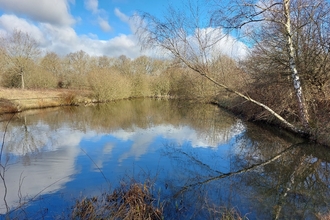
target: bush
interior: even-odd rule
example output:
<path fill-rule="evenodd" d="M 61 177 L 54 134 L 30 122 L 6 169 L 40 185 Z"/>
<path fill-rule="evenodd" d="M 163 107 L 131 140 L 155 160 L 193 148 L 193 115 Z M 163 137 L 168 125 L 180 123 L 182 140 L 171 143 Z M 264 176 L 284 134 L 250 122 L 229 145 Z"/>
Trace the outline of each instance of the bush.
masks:
<path fill-rule="evenodd" d="M 51 72 L 47 71 L 43 71 L 40 69 L 36 69 L 25 75 L 25 83 L 27 88 L 38 89 L 42 88 L 43 89 L 56 88 L 57 84 L 57 80 L 56 78 Z"/>
<path fill-rule="evenodd" d="M 157 97 L 162 97 L 168 96 L 171 90 L 170 77 L 165 73 L 162 74 L 158 76 L 151 76 L 150 81 L 150 88 L 152 96 Z"/>
<path fill-rule="evenodd" d="M 68 92 L 61 95 L 61 101 L 62 105 L 76 105 L 77 103 L 76 95 L 72 92 Z"/>
<path fill-rule="evenodd" d="M 131 84 L 131 92 L 130 97 L 144 97 L 151 96 L 152 94 L 150 88 L 150 81 L 149 76 L 144 74 L 144 75 L 137 73 L 138 74 L 133 74 L 128 76 L 129 79 Z"/>
<path fill-rule="evenodd" d="M 1 81 L 1 86 L 8 88 L 20 88 L 21 86 L 21 76 L 17 73 L 15 71 L 11 71 L 9 70 L 3 73 L 2 72 Z"/>
<path fill-rule="evenodd" d="M 129 98 L 131 94 L 131 84 L 127 77 L 120 74 L 118 72 L 104 69 L 99 69 L 101 70 L 97 70 L 91 71 L 88 75 L 88 81 L 90 86 L 93 91 L 94 95 L 98 101 L 104 101 L 120 99 Z"/>
<path fill-rule="evenodd" d="M 203 102 L 207 102 L 211 100 L 215 97 L 217 89 L 214 84 L 205 78 L 198 74 L 187 69 L 177 69 L 172 71 L 171 78 L 171 88 L 170 95 L 173 96 L 188 99 L 198 100 Z"/>

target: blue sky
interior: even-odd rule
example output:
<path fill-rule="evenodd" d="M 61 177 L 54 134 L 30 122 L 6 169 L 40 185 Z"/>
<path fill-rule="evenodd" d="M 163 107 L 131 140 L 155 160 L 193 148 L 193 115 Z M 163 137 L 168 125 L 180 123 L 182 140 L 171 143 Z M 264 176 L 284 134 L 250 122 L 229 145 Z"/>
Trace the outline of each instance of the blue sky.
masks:
<path fill-rule="evenodd" d="M 166 0 L 66 0 L 0 0 L 0 35 L 4 36 L 11 33 L 16 29 L 29 33 L 39 44 L 43 52 L 55 52 L 60 55 L 65 55 L 71 52 L 82 50 L 93 56 L 100 56 L 104 55 L 112 57 L 117 57 L 121 55 L 125 55 L 131 58 L 135 58 L 143 54 L 149 55 L 150 51 L 141 52 L 136 36 L 134 36 L 134 30 L 136 25 L 130 17 L 138 12 L 147 12 L 157 17 L 161 16 L 165 11 L 168 5 L 177 6 L 182 1 Z"/>
<path fill-rule="evenodd" d="M 97 0 L 99 1 L 93 0 L 79 0 L 81 1 L 76 0 L 75 3 L 70 5 L 71 14 L 79 20 L 77 24 L 75 25 L 75 29 L 78 34 L 85 34 L 92 33 L 97 35 L 99 39 L 103 40 L 107 40 L 120 34 L 131 34 L 130 26 L 124 22 L 122 17 L 127 16 L 127 18 L 131 17 L 134 13 L 139 12 L 148 12 L 158 16 L 161 15 L 162 10 L 167 6 L 170 1 L 166 0 L 150 1 L 152 0 Z M 110 30 L 102 29 L 99 23 L 102 19 L 108 23 Z M 98 6 L 96 10 L 95 6 L 96 2 Z"/>

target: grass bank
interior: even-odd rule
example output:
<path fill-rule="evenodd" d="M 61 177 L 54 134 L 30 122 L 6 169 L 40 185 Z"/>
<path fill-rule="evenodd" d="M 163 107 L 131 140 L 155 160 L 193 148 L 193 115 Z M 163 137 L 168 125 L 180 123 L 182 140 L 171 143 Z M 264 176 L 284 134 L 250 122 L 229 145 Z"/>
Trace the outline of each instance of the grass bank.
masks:
<path fill-rule="evenodd" d="M 53 107 L 84 104 L 90 103 L 96 101 L 92 99 L 91 92 L 87 90 L 81 90 L 59 89 L 45 89 L 25 90 L 17 89 L 1 88 L 0 86 L 0 114 L 20 112 L 25 110 L 34 109 Z"/>

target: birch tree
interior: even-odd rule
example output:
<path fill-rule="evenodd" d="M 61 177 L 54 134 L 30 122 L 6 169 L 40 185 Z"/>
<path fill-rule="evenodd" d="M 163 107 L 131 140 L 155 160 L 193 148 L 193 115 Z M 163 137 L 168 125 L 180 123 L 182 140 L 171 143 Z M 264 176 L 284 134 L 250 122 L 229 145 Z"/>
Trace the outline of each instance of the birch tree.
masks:
<path fill-rule="evenodd" d="M 169 54 L 184 65 L 207 79 L 219 87 L 237 95 L 265 109 L 278 119 L 284 126 L 296 132 L 305 133 L 301 130 L 290 123 L 268 106 L 251 98 L 250 96 L 230 87 L 222 82 L 215 80 L 214 73 L 210 71 L 210 66 L 214 60 L 213 59 L 221 54 L 220 47 L 221 43 L 226 43 L 230 42 L 231 37 L 223 32 L 222 28 L 218 25 L 214 25 L 214 18 L 210 12 L 209 5 L 204 2 L 196 1 L 198 2 L 188 1 L 183 10 L 169 7 L 162 20 L 148 13 L 141 14 L 140 26 L 137 31 L 142 47 L 147 48 L 157 48 L 164 51 L 165 54 Z M 295 84 L 300 86 L 300 82 Z"/>
<path fill-rule="evenodd" d="M 305 101 L 299 75 L 297 69 L 294 57 L 294 52 L 293 39 L 292 41 L 293 34 L 291 29 L 290 8 L 290 0 L 283 0 L 283 6 L 284 22 L 285 32 L 287 44 L 288 57 L 290 70 L 292 74 L 293 84 L 296 94 L 298 102 L 299 107 L 299 111 L 302 123 L 306 127 L 310 126 L 309 125 L 309 117 L 307 105 Z"/>
<path fill-rule="evenodd" d="M 257 1 L 253 0 L 233 1 L 229 1 L 214 0 L 216 10 L 213 10 L 213 16 L 212 21 L 214 25 L 220 25 L 230 31 L 237 30 L 244 34 L 248 33 L 249 38 L 251 45 L 259 47 L 259 51 L 268 57 L 269 65 L 273 66 L 276 62 L 278 67 L 285 66 L 286 70 L 290 73 L 292 86 L 296 97 L 300 121 L 307 131 L 309 127 L 310 114 L 305 96 L 305 91 L 309 88 L 303 88 L 303 85 L 316 86 L 318 90 L 321 90 L 325 83 L 329 59 L 329 40 L 329 3 L 325 0 L 319 0 L 315 1 L 307 0 L 265 0 Z M 268 35 L 268 39 L 264 38 L 265 33 L 272 33 L 268 30 L 275 25 L 278 31 Z M 274 51 L 278 52 L 274 57 Z M 307 82 L 303 82 L 304 78 Z"/>

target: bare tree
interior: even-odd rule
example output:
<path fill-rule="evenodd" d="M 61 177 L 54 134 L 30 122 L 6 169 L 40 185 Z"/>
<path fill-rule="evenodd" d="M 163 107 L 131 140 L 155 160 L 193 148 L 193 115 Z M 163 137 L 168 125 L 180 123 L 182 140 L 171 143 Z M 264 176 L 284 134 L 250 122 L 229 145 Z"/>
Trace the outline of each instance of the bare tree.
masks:
<path fill-rule="evenodd" d="M 62 72 L 61 65 L 62 67 L 61 61 L 62 63 L 61 58 L 55 53 L 53 52 L 49 52 L 41 59 L 40 64 L 43 68 L 52 73 L 54 76 L 59 77 L 61 76 Z"/>
<path fill-rule="evenodd" d="M 64 79 L 64 68 L 62 59 L 55 53 L 53 52 L 47 52 L 45 56 L 43 56 L 39 62 L 39 72 L 41 72 L 41 74 L 39 75 L 43 76 L 38 78 L 45 78 L 45 80 L 49 80 L 54 79 L 51 81 L 54 81 L 54 85 L 57 85 L 57 87 L 62 88 L 65 86 Z M 38 80 L 33 80 L 36 81 Z"/>
<path fill-rule="evenodd" d="M 25 33 L 19 30 L 15 30 L 11 35 L 6 37 L 2 37 L 0 43 L 1 50 L 0 51 L 5 59 L 7 72 L 11 72 L 16 75 L 20 75 L 21 81 L 21 88 L 24 89 L 25 85 L 24 75 L 29 71 L 29 67 L 38 57 L 40 53 L 37 42 L 27 33 Z"/>
<path fill-rule="evenodd" d="M 115 59 L 113 58 L 108 57 L 104 55 L 97 58 L 97 66 L 100 68 L 108 68 L 108 69 L 112 67 L 114 65 L 115 61 Z"/>
<path fill-rule="evenodd" d="M 319 0 L 315 1 L 307 0 L 266 0 L 256 1 L 252 0 L 236 1 L 226 1 L 216 0 L 215 2 L 218 7 L 214 11 L 212 20 L 214 25 L 220 25 L 228 30 L 248 30 L 249 34 L 254 33 L 253 35 L 249 35 L 253 45 L 259 47 L 259 54 L 261 53 L 268 57 L 268 63 L 261 63 L 264 65 L 274 66 L 274 62 L 280 70 L 284 66 L 287 71 L 291 76 L 291 80 L 296 97 L 299 115 L 299 117 L 306 130 L 308 130 L 310 117 L 307 102 L 304 94 L 307 88 L 303 89 L 302 85 L 314 85 L 320 90 L 324 86 L 327 72 L 328 64 L 329 45 L 325 42 L 329 42 L 329 3 L 325 0 Z M 301 81 L 306 79 L 306 83 Z M 312 82 L 308 84 L 307 80 Z"/>
<path fill-rule="evenodd" d="M 116 60 L 116 63 L 114 65 L 119 71 L 122 74 L 126 75 L 130 75 L 132 73 L 131 66 L 131 59 L 126 57 L 125 55 L 123 55 L 119 56 Z"/>
<path fill-rule="evenodd" d="M 229 87 L 222 82 L 216 81 L 212 75 L 217 74 L 210 71 L 210 67 L 214 60 L 221 53 L 219 45 L 221 41 L 229 40 L 229 36 L 223 33 L 222 28 L 212 25 L 212 16 L 209 12 L 210 9 L 206 3 L 200 4 L 200 2 L 194 3 L 190 0 L 182 10 L 170 7 L 162 20 L 152 15 L 145 13 L 141 15 L 140 27 L 137 31 L 141 44 L 145 48 L 155 47 L 165 51 L 163 53 L 169 53 L 177 60 L 194 71 L 220 87 L 239 96 L 265 109 L 269 112 L 288 128 L 296 132 L 304 133 L 270 108 L 264 104 L 253 99 L 247 95 L 240 92 L 235 89 Z"/>
<path fill-rule="evenodd" d="M 87 86 L 88 85 L 87 80 L 87 76 L 91 68 L 90 64 L 92 60 L 90 56 L 84 51 L 81 50 L 73 53 L 69 53 L 63 60 L 65 76 L 66 80 L 63 79 L 63 81 L 66 81 L 66 87 L 72 86 L 78 88 L 83 88 Z"/>
<path fill-rule="evenodd" d="M 87 73 L 88 71 L 88 63 L 90 56 L 84 51 L 81 50 L 76 52 L 68 54 L 67 56 L 70 68 L 70 69 L 72 72 L 81 76 Z"/>

